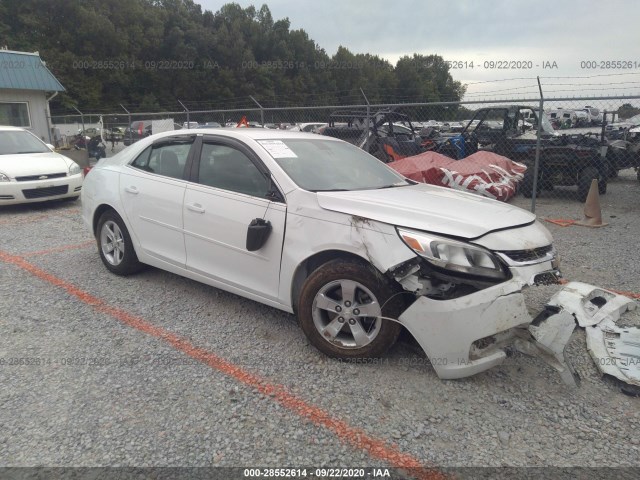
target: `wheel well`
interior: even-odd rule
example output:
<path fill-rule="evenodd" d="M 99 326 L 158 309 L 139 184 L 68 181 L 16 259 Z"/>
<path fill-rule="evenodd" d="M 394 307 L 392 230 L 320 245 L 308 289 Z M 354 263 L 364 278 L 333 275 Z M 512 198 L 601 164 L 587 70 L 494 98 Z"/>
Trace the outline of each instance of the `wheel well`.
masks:
<path fill-rule="evenodd" d="M 92 221 L 92 229 L 94 236 L 96 235 L 98 222 L 101 216 L 107 211 L 112 210 L 115 212 L 114 208 L 107 204 L 102 204 L 95 210 L 94 215 Z"/>
<path fill-rule="evenodd" d="M 334 259 L 355 260 L 364 264 L 368 264 L 367 260 L 355 254 L 349 252 L 338 250 L 328 250 L 316 254 L 306 259 L 298 265 L 294 274 L 292 282 L 291 291 L 292 306 L 295 314 L 297 310 L 297 304 L 300 291 L 305 281 L 312 272 L 321 266 Z"/>

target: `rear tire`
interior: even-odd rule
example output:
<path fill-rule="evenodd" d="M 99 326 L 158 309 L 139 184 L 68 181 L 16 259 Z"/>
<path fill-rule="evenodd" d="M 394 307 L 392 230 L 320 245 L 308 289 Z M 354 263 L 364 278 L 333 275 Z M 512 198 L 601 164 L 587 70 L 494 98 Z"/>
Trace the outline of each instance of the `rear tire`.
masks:
<path fill-rule="evenodd" d="M 109 210 L 102 214 L 98 222 L 96 234 L 96 239 L 100 256 L 102 261 L 108 270 L 117 275 L 126 276 L 137 272 L 144 268 L 143 264 L 139 262 L 136 254 L 128 231 L 121 217 L 114 210 Z"/>

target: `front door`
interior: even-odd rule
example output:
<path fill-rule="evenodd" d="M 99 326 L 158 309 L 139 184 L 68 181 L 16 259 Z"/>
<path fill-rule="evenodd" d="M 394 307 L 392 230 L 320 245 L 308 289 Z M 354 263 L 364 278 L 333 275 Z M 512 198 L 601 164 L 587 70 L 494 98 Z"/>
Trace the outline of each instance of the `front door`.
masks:
<path fill-rule="evenodd" d="M 249 149 L 231 140 L 204 138 L 199 156 L 195 159 L 193 181 L 187 185 L 184 200 L 184 230 L 188 269 L 222 282 L 270 299 L 277 299 L 282 249 L 286 216 L 286 203 L 268 198 L 271 185 L 269 173 Z M 255 219 L 262 219 L 271 223 L 271 231 L 265 244 L 257 251 L 248 251 L 246 247 L 248 225 Z"/>

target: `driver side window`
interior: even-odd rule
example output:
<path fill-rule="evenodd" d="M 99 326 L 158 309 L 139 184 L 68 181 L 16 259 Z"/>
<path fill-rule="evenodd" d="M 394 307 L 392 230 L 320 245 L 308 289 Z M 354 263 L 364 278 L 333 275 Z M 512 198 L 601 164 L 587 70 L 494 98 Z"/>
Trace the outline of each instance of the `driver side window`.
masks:
<path fill-rule="evenodd" d="M 216 188 L 263 198 L 267 196 L 269 189 L 269 180 L 244 153 L 237 149 L 229 146 L 211 143 L 203 143 L 199 166 L 198 183 Z"/>

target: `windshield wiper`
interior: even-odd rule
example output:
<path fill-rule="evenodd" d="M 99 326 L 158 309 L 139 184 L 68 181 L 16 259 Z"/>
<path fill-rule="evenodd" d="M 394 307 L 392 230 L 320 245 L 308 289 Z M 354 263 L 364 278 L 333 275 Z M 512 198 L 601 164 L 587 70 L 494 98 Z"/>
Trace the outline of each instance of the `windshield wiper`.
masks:
<path fill-rule="evenodd" d="M 411 185 L 410 183 L 402 181 L 404 182 L 400 183 L 400 182 L 394 184 L 378 187 L 375 189 L 386 189 L 391 188 L 402 187 L 406 186 Z"/>
<path fill-rule="evenodd" d="M 22 154 L 39 153 L 47 153 L 43 151 L 18 151 L 20 152 L 16 152 L 16 154 Z"/>
<path fill-rule="evenodd" d="M 338 188 L 334 189 L 330 189 L 314 190 L 310 190 L 315 193 L 322 192 L 336 192 L 347 191 L 351 191 L 348 189 L 341 188 Z"/>

